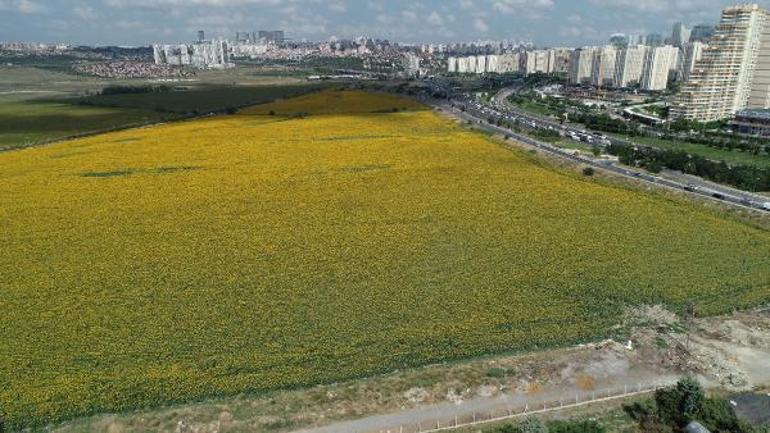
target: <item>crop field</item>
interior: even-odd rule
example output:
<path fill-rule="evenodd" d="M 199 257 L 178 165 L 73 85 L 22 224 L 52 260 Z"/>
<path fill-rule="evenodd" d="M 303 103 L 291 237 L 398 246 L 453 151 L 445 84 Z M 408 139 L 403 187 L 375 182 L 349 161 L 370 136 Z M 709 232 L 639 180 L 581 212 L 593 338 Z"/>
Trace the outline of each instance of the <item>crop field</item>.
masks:
<path fill-rule="evenodd" d="M 32 146 L 83 134 L 175 120 L 191 115 L 224 110 L 229 108 L 263 103 L 313 92 L 329 86 L 329 84 L 304 82 L 297 79 L 282 79 L 275 77 L 250 78 L 240 69 L 229 71 L 207 71 L 193 82 L 182 82 L 183 90 L 155 93 L 98 95 L 102 88 L 110 85 L 133 86 L 158 85 L 148 80 L 128 80 L 115 82 L 29 67 L 0 67 L 0 151 Z M 233 85 L 236 79 L 239 85 Z"/>
<path fill-rule="evenodd" d="M 37 426 L 82 415 L 341 380 L 452 359 L 586 341 L 608 335 L 627 305 L 662 303 L 679 309 L 690 299 L 704 315 L 770 302 L 770 233 L 688 203 L 608 185 L 547 166 L 526 153 L 509 150 L 406 99 L 381 94 L 327 91 L 246 110 L 238 114 L 113 133 L 0 154 L 0 408 L 10 429 Z"/>

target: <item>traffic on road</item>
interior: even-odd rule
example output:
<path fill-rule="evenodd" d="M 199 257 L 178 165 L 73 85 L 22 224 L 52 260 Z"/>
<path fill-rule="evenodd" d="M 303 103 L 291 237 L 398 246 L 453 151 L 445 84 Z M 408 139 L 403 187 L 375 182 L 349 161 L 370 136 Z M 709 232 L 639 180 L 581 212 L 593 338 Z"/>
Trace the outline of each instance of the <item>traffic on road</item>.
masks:
<path fill-rule="evenodd" d="M 525 113 L 511 106 L 507 99 L 516 89 L 509 88 L 501 91 L 488 101 L 484 102 L 469 94 L 452 95 L 443 105 L 460 117 L 488 131 L 505 134 L 524 144 L 568 160 L 621 175 L 639 181 L 653 184 L 710 199 L 734 206 L 759 211 L 770 212 L 770 200 L 759 195 L 724 187 L 708 182 L 695 180 L 685 183 L 659 176 L 637 168 L 625 166 L 611 159 L 593 158 L 589 156 L 573 152 L 515 131 L 507 126 L 511 124 L 533 130 L 553 131 L 562 137 L 585 143 L 600 149 L 610 144 L 633 145 L 633 143 L 598 133 L 587 131 L 578 127 Z"/>

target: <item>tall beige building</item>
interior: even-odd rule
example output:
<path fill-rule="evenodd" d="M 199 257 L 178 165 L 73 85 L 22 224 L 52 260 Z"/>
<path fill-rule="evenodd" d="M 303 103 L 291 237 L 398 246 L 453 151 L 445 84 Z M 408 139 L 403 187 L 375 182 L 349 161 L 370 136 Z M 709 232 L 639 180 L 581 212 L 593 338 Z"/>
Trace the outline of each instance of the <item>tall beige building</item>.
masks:
<path fill-rule="evenodd" d="M 708 46 L 703 51 L 701 60 L 697 62 L 688 81 L 684 86 L 672 109 L 672 116 L 696 121 L 711 121 L 726 118 L 745 108 L 770 108 L 770 25 L 770 18 L 767 11 L 755 4 L 728 7 L 723 10 L 722 17 Z"/>

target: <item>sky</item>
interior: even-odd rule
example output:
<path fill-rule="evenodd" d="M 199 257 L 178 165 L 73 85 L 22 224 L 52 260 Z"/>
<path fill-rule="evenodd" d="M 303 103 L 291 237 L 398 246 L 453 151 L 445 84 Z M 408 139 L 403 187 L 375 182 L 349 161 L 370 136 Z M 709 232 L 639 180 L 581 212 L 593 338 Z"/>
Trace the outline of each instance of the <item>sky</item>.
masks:
<path fill-rule="evenodd" d="M 717 23 L 722 7 L 736 2 L 722 0 L 386 0 L 0 0 L 0 41 L 64 42 L 94 45 L 144 45 L 157 42 L 173 43 L 194 40 L 197 29 L 205 30 L 209 37 L 220 36 L 232 39 L 236 31 L 254 31 L 264 29 L 284 29 L 287 37 L 296 40 L 325 40 L 331 37 L 344 38 L 367 36 L 399 42 L 455 42 L 502 39 L 532 41 L 539 46 L 573 46 L 603 43 L 614 33 L 652 33 L 670 34 L 672 25 L 679 20 L 688 24 Z M 757 0 L 763 6 L 770 9 L 770 0 Z"/>

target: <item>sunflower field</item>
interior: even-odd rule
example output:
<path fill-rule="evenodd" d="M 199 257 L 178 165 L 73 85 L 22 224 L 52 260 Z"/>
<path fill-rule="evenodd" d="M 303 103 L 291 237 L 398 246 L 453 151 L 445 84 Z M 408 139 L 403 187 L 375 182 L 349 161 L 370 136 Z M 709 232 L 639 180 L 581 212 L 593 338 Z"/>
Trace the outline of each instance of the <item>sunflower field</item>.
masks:
<path fill-rule="evenodd" d="M 408 100 L 388 95 L 348 91 L 327 91 L 218 117 L 120 132 L 0 154 L 0 409 L 10 430 L 39 426 L 83 415 L 342 380 L 446 360 L 586 341 L 606 335 L 627 305 L 663 303 L 677 309 L 692 299 L 701 312 L 713 314 L 770 302 L 770 232 L 663 196 L 614 187 L 550 168 L 524 153 L 511 151 Z"/>

